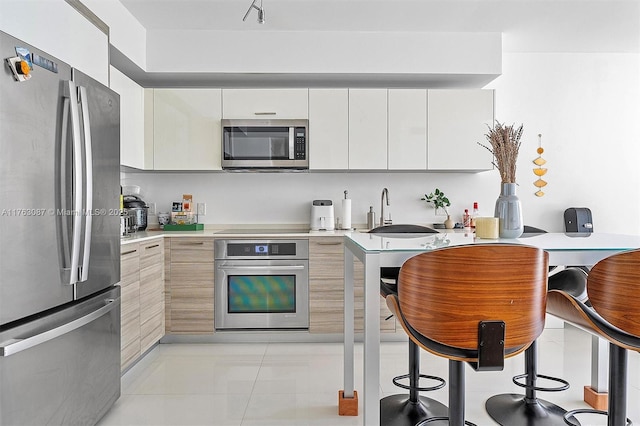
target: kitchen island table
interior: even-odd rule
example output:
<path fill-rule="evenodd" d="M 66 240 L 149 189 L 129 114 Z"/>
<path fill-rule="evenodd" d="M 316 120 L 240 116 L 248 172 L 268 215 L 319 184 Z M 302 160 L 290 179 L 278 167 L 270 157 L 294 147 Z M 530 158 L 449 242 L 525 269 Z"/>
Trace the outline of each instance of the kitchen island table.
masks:
<path fill-rule="evenodd" d="M 410 234 L 374 234 L 353 232 L 344 235 L 344 298 L 344 388 L 339 394 L 339 413 L 347 415 L 357 415 L 357 402 L 354 398 L 354 335 L 353 262 L 355 257 L 363 263 L 365 272 L 364 317 L 364 341 L 363 362 L 364 366 L 363 413 L 363 425 L 368 426 L 380 425 L 379 403 L 380 399 L 380 339 L 379 316 L 380 300 L 379 291 L 380 267 L 400 267 L 407 259 L 420 253 L 438 248 L 471 244 L 501 243 L 524 244 L 544 249 L 549 255 L 549 266 L 574 265 L 592 265 L 604 258 L 621 251 L 640 248 L 640 236 L 596 233 L 552 233 L 524 235 L 516 239 L 477 239 L 473 233 Z M 603 379 L 601 372 L 606 371 L 606 347 L 595 338 L 592 363 L 592 388 L 601 392 L 606 386 L 606 372 Z"/>

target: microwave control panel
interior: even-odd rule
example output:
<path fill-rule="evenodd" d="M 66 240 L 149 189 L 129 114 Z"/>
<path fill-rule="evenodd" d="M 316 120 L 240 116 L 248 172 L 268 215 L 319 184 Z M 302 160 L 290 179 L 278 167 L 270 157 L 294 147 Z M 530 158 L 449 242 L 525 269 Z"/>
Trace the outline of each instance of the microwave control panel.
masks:
<path fill-rule="evenodd" d="M 296 160 L 302 160 L 306 159 L 306 131 L 305 127 L 295 127 L 295 151 L 294 155 Z"/>

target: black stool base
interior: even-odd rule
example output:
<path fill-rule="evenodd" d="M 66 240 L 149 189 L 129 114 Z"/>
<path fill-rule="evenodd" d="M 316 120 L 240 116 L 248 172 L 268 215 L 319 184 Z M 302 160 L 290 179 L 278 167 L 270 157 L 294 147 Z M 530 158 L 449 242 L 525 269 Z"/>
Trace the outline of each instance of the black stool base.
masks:
<path fill-rule="evenodd" d="M 380 424 L 386 426 L 414 426 L 419 422 L 430 417 L 439 416 L 448 416 L 448 407 L 433 399 L 421 396 L 417 403 L 411 402 L 408 394 L 398 394 L 385 397 L 380 402 Z"/>
<path fill-rule="evenodd" d="M 497 422 L 503 426 L 559 426 L 566 425 L 564 418 L 566 410 L 550 402 L 536 398 L 530 402 L 525 401 L 524 395 L 518 394 L 502 394 L 491 397 L 487 400 L 485 406 L 487 413 Z M 573 416 L 571 419 L 575 425 L 581 425 Z"/>

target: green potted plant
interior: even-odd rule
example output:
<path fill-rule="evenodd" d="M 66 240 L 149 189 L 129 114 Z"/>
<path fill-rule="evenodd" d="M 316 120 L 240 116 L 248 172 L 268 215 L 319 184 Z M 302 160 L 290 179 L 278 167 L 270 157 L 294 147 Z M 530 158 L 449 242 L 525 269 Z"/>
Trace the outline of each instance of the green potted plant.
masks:
<path fill-rule="evenodd" d="M 455 222 L 451 218 L 449 213 L 447 209 L 451 204 L 449 200 L 446 196 L 444 192 L 437 188 L 430 194 L 426 194 L 420 199 L 433 204 L 435 209 L 442 208 L 447 216 L 447 218 L 444 223 L 446 229 L 454 229 Z"/>

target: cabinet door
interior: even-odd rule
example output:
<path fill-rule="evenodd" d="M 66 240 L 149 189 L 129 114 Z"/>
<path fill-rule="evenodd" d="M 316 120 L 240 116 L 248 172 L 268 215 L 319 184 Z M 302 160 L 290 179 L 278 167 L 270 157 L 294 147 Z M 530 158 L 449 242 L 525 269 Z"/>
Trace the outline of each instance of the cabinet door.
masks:
<path fill-rule="evenodd" d="M 486 144 L 485 135 L 489 126 L 493 126 L 494 114 L 494 90 L 428 90 L 428 170 L 487 170 L 492 169 L 492 156 L 486 149 L 480 146 L 478 142 Z"/>
<path fill-rule="evenodd" d="M 71 3 L 81 3 L 68 1 L 44 1 L 0 0 L 0 30 L 36 47 L 60 60 L 69 64 L 105 85 L 109 87 L 109 45 L 108 28 L 99 28 L 92 21 L 81 14 Z"/>
<path fill-rule="evenodd" d="M 170 280 L 171 284 L 170 297 L 171 333 L 200 334 L 209 334 L 214 332 L 214 263 L 213 238 L 188 238 L 171 238 L 171 255 Z"/>
<path fill-rule="evenodd" d="M 310 316 L 309 333 L 342 333 L 344 329 L 344 315 L 343 244 L 340 238 L 322 237 L 309 239 L 309 310 Z"/>
<path fill-rule="evenodd" d="M 223 118 L 228 119 L 239 119 L 256 118 L 267 119 L 271 118 L 278 119 L 308 119 L 308 89 L 224 89 L 222 92 Z"/>
<path fill-rule="evenodd" d="M 120 164 L 126 166 L 144 170 L 153 170 L 153 143 L 147 143 L 149 138 L 145 139 L 145 89 L 111 66 L 111 88 L 120 95 Z"/>
<path fill-rule="evenodd" d="M 387 170 L 387 89 L 349 89 L 349 169 L 372 170 Z"/>
<path fill-rule="evenodd" d="M 131 243 L 122 246 L 121 251 L 121 279 L 120 283 L 121 289 L 121 370 L 123 371 L 133 363 L 140 356 L 140 290 L 139 257 L 139 245 L 135 243 Z"/>
<path fill-rule="evenodd" d="M 427 166 L 427 89 L 389 89 L 388 94 L 388 170 L 426 170 Z"/>
<path fill-rule="evenodd" d="M 309 155 L 310 169 L 323 170 L 348 170 L 349 162 L 349 102 L 348 89 L 309 89 Z"/>
<path fill-rule="evenodd" d="M 164 252 L 163 239 L 161 238 L 140 244 L 140 347 L 141 354 L 143 353 L 161 339 L 164 334 L 164 282 L 163 278 L 164 272 Z"/>
<path fill-rule="evenodd" d="M 154 89 L 154 170 L 221 170 L 221 130 L 220 126 L 221 112 L 221 89 Z"/>
<path fill-rule="evenodd" d="M 310 318 L 309 333 L 342 333 L 344 329 L 344 247 L 341 239 L 333 237 L 309 238 L 309 304 Z M 354 263 L 354 323 L 356 332 L 362 332 L 364 324 L 364 269 L 362 263 L 356 259 Z M 381 320 L 380 325 L 382 332 L 395 332 L 395 318 L 387 319 L 390 314 L 385 302 L 381 300 L 380 315 Z"/>

